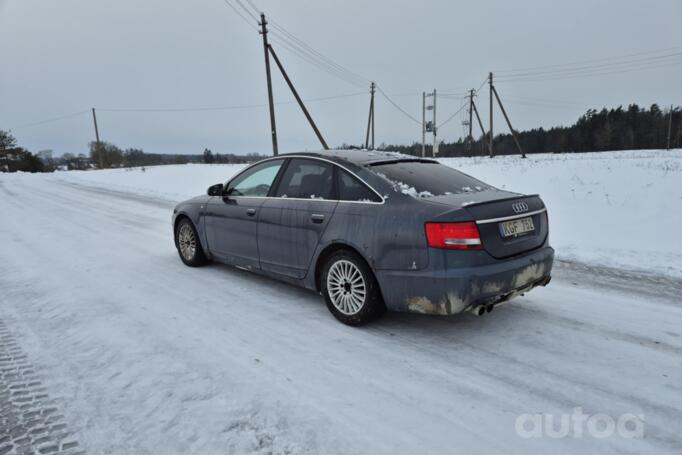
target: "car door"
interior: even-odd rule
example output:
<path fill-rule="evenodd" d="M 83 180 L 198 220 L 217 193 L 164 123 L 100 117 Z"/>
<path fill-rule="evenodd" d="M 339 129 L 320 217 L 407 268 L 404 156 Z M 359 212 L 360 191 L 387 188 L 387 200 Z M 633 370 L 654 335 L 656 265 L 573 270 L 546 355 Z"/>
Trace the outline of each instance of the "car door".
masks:
<path fill-rule="evenodd" d="M 284 161 L 283 159 L 276 159 L 257 164 L 247 169 L 229 182 L 222 196 L 212 197 L 207 205 L 206 218 L 206 227 L 207 239 L 210 252 L 225 262 L 250 269 L 258 269 L 259 263 L 257 237 L 257 223 L 259 212 Z"/>
<path fill-rule="evenodd" d="M 332 163 L 323 160 L 307 158 L 291 158 L 283 170 L 274 194 L 261 205 L 258 227 L 258 245 L 261 267 L 264 271 L 299 279 L 304 278 L 320 239 L 330 220 L 338 203 L 336 196 L 334 167 Z"/>

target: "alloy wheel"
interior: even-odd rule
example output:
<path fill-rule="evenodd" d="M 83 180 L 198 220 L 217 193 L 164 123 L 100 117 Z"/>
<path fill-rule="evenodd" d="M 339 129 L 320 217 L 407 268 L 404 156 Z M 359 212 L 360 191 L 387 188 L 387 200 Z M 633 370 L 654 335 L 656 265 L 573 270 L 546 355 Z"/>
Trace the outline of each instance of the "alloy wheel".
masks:
<path fill-rule="evenodd" d="M 185 260 L 190 261 L 193 259 L 196 253 L 197 241 L 196 236 L 192 227 L 188 224 L 184 224 L 179 228 L 178 239 L 178 243 L 180 252 Z"/>
<path fill-rule="evenodd" d="M 365 303 L 367 290 L 365 280 L 359 268 L 352 262 L 348 260 L 342 259 L 332 263 L 327 274 L 327 290 L 332 304 L 342 313 L 346 315 L 355 315 L 360 311 Z"/>

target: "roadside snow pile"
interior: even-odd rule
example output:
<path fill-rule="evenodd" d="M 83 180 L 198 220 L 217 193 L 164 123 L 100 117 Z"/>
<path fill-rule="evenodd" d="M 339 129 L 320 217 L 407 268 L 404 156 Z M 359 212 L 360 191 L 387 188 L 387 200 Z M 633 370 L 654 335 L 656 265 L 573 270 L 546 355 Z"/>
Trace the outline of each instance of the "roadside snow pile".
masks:
<path fill-rule="evenodd" d="M 682 150 L 632 151 L 573 154 L 551 154 L 533 155 L 524 160 L 517 156 L 464 158 L 447 158 L 440 161 L 499 188 L 524 193 L 539 193 L 549 208 L 551 242 L 556 249 L 558 258 L 677 276 L 682 276 L 682 242 L 678 239 L 682 220 Z M 211 184 L 224 182 L 246 165 L 204 165 L 194 164 L 147 167 L 144 172 L 139 168 L 128 170 L 121 169 L 85 172 L 61 172 L 47 177 L 88 185 L 158 197 L 176 201 L 203 194 Z"/>
<path fill-rule="evenodd" d="M 682 276 L 682 242 L 679 237 L 682 227 L 682 150 L 629 151 L 576 154 L 552 154 L 532 155 L 524 160 L 517 156 L 462 158 L 444 158 L 441 162 L 502 189 L 529 194 L 539 193 L 548 207 L 550 223 L 550 241 L 557 251 L 558 258 L 677 276 Z"/>

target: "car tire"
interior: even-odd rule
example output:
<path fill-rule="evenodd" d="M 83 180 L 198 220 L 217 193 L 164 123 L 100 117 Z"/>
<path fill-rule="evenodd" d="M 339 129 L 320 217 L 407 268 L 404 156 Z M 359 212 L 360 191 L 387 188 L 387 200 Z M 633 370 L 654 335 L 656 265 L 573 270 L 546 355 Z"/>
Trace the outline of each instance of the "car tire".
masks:
<path fill-rule="evenodd" d="M 340 322 L 352 326 L 361 326 L 369 323 L 379 318 L 386 310 L 376 278 L 367 264 L 358 254 L 348 250 L 340 250 L 333 253 L 326 261 L 321 274 L 321 290 L 329 310 Z"/>
<path fill-rule="evenodd" d="M 183 218 L 177 223 L 175 231 L 175 244 L 182 262 L 186 265 L 192 267 L 200 267 L 208 262 L 204 252 L 196 229 L 191 221 L 187 218 Z"/>

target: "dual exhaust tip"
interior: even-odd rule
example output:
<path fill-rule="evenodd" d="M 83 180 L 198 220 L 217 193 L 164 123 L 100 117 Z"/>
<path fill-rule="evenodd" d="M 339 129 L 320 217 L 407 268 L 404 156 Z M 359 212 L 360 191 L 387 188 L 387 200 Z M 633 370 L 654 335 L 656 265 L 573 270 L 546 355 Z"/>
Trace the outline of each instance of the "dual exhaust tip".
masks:
<path fill-rule="evenodd" d="M 542 278 L 531 285 L 518 291 L 508 293 L 503 296 L 494 302 L 496 303 L 481 304 L 471 307 L 465 310 L 466 311 L 473 314 L 477 316 L 481 316 L 487 313 L 492 312 L 495 306 L 499 305 L 505 302 L 515 295 L 519 295 L 523 296 L 525 292 L 532 288 L 536 286 L 546 286 L 551 280 L 551 275 L 547 275 Z"/>
<path fill-rule="evenodd" d="M 468 311 L 473 314 L 477 316 L 482 316 L 483 314 L 492 312 L 495 306 L 494 304 L 490 304 L 486 305 L 480 305 L 473 307 L 469 310 Z"/>

